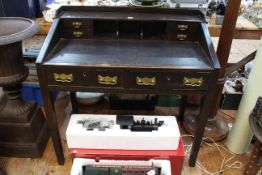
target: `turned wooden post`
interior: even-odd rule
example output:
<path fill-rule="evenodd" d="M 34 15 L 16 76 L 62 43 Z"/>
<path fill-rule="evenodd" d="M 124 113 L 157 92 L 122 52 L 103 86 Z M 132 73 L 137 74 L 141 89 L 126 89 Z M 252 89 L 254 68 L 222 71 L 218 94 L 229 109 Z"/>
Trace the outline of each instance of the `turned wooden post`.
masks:
<path fill-rule="evenodd" d="M 209 117 L 204 136 L 213 138 L 216 142 L 222 140 L 226 137 L 228 132 L 228 128 L 224 121 L 217 115 L 217 113 L 223 88 L 225 71 L 227 64 L 230 52 L 236 24 L 239 12 L 240 5 L 242 0 L 229 0 L 228 4 L 222 27 L 220 36 L 217 50 L 217 54 L 221 68 L 219 79 L 216 86 L 212 104 L 209 113 Z M 193 115 L 185 115 L 184 124 L 186 131 L 193 134 L 195 130 L 196 120 L 197 117 Z"/>

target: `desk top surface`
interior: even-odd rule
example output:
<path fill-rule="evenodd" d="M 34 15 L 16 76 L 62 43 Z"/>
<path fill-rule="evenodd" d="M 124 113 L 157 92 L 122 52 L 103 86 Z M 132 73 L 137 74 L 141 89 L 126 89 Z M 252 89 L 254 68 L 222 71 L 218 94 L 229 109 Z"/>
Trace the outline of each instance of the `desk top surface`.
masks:
<path fill-rule="evenodd" d="M 186 42 L 164 41 L 158 42 L 160 41 L 134 40 L 102 40 L 80 39 L 82 40 L 74 39 L 61 39 L 48 55 L 44 65 L 71 65 L 105 67 L 130 67 L 137 68 L 141 67 L 154 68 L 179 68 L 202 69 L 206 70 L 212 69 L 212 65 L 209 60 L 209 58 L 200 44 L 196 42 Z"/>

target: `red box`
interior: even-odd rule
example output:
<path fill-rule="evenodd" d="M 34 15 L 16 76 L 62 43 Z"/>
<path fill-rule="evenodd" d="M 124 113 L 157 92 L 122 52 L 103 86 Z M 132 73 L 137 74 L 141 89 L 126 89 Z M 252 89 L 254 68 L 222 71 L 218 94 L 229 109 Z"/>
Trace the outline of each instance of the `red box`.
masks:
<path fill-rule="evenodd" d="M 149 150 L 106 150 L 84 149 L 72 149 L 72 155 L 73 159 L 76 158 L 85 158 L 94 159 L 98 161 L 101 160 L 105 159 L 110 160 L 145 160 L 156 159 L 169 160 L 171 164 L 171 167 L 172 175 L 181 175 L 181 173 L 183 166 L 184 156 L 184 152 L 183 145 L 181 140 L 180 138 L 179 146 L 177 150 L 166 151 L 156 150 L 155 151 Z"/>

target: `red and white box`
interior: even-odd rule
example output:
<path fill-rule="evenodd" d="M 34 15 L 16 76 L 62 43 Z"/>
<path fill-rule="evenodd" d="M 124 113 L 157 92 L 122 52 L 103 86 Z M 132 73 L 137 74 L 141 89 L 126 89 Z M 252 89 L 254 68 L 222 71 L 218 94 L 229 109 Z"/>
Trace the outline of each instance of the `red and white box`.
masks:
<path fill-rule="evenodd" d="M 135 132 L 133 131 L 120 129 L 120 126 L 116 126 L 116 115 L 98 115 L 74 114 L 71 118 L 66 132 L 68 147 L 71 148 L 72 154 L 74 161 L 72 168 L 71 175 L 81 175 L 81 167 L 87 165 L 104 165 L 102 164 L 118 165 L 122 163 L 129 165 L 136 163 L 145 165 L 154 163 L 163 169 L 163 175 L 180 175 L 182 170 L 184 158 L 184 151 L 176 118 L 173 116 L 134 116 L 135 121 L 143 119 L 147 121 L 153 120 L 157 117 L 159 120 L 164 121 L 163 125 L 155 131 L 149 132 Z M 102 131 L 97 129 L 90 131 L 83 127 L 79 122 L 81 120 L 94 120 L 92 119 L 109 120 L 113 123 L 113 126 Z"/>
<path fill-rule="evenodd" d="M 170 162 L 171 175 L 181 175 L 182 170 L 184 161 L 184 155 L 185 155 L 182 142 L 180 139 L 179 144 L 179 146 L 177 150 L 165 150 L 167 151 L 153 150 L 107 150 L 85 149 L 71 149 L 72 151 L 72 159 L 77 159 L 78 158 L 96 160 L 93 162 L 98 162 L 102 160 L 114 160 L 127 161 L 127 163 L 132 160 L 139 161 L 151 161 L 166 160 Z M 77 161 L 73 163 L 77 165 L 73 165 L 72 170 L 72 172 L 75 172 L 74 168 L 77 167 L 78 171 L 81 164 L 81 166 L 85 165 L 83 161 L 80 165 Z M 77 174 L 70 174 L 73 175 L 79 175 Z"/>

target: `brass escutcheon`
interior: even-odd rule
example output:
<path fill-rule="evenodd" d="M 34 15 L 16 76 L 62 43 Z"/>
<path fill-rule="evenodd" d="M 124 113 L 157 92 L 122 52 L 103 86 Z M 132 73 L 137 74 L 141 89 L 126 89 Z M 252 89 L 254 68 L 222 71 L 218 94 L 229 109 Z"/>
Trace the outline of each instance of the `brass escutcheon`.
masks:
<path fill-rule="evenodd" d="M 83 32 L 81 31 L 74 31 L 73 34 L 76 38 L 79 38 L 83 36 Z"/>
<path fill-rule="evenodd" d="M 104 85 L 116 85 L 118 81 L 118 77 L 116 76 L 111 77 L 109 76 L 104 76 L 98 75 L 98 83 Z"/>
<path fill-rule="evenodd" d="M 184 31 L 188 29 L 188 25 L 180 24 L 179 23 L 178 28 L 179 30 Z"/>
<path fill-rule="evenodd" d="M 73 23 L 72 21 L 72 26 L 77 29 L 81 27 L 82 26 L 82 22 L 74 21 Z"/>
<path fill-rule="evenodd" d="M 61 73 L 63 74 L 54 73 L 53 76 L 55 80 L 55 81 L 60 82 L 69 83 L 73 81 L 73 74 L 71 74 L 73 73 L 69 74 Z"/>
<path fill-rule="evenodd" d="M 187 38 L 187 34 L 177 34 L 177 38 L 182 41 L 186 39 Z"/>
<path fill-rule="evenodd" d="M 144 86 L 154 86 L 156 83 L 156 77 L 148 78 L 150 77 L 136 77 L 136 81 L 137 85 Z"/>
<path fill-rule="evenodd" d="M 184 85 L 187 86 L 194 87 L 198 87 L 202 86 L 203 82 L 203 78 L 202 77 L 200 78 L 192 78 L 184 77 L 183 82 Z"/>

